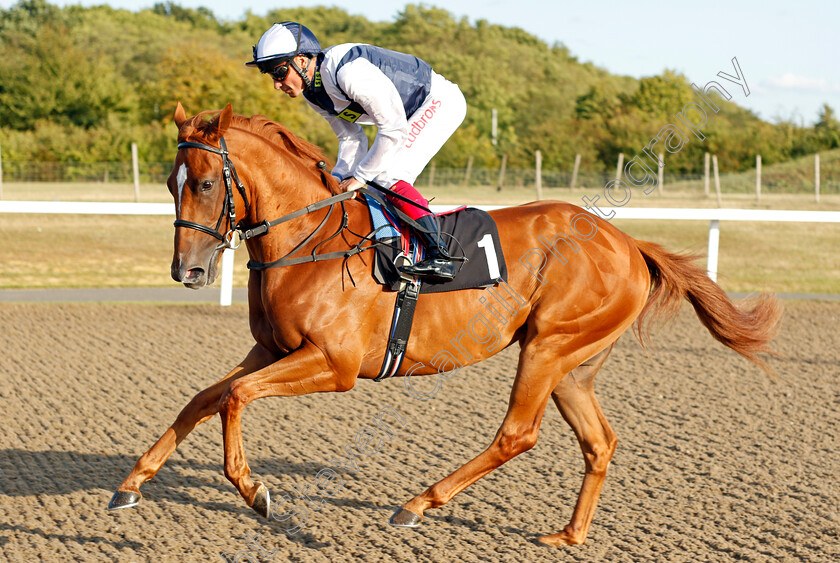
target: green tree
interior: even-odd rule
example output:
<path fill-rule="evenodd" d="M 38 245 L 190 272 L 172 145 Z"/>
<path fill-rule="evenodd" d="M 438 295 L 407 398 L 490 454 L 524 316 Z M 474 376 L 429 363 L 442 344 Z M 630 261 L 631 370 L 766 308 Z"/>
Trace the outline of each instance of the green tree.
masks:
<path fill-rule="evenodd" d="M 534 151 L 541 150 L 546 168 L 569 168 L 575 154 L 582 154 L 584 167 L 612 171 L 618 153 L 637 154 L 694 97 L 685 78 L 672 70 L 640 79 L 612 75 L 590 63 L 581 63 L 561 44 L 549 45 L 523 30 L 455 17 L 443 8 L 408 4 L 392 23 L 375 22 L 329 7 L 279 9 L 262 16 L 249 13 L 238 22 L 220 22 L 207 8 L 186 8 L 167 0 L 136 12 L 104 6 L 59 8 L 42 0 L 24 0 L 0 12 L 0 115 L 4 152 L 19 158 L 68 159 L 124 159 L 127 143 L 136 140 L 145 159 L 169 160 L 174 152 L 174 129 L 170 122 L 175 102 L 182 101 L 190 113 L 222 108 L 229 101 L 240 115 L 259 113 L 281 122 L 334 155 L 337 143 L 330 127 L 301 100 L 291 100 L 273 90 L 270 81 L 243 65 L 261 34 L 275 21 L 301 21 L 316 33 L 324 46 L 347 42 L 364 42 L 417 55 L 463 90 L 468 106 L 466 120 L 436 158 L 437 165 L 462 167 L 471 155 L 476 166 L 495 166 L 506 153 L 509 167 L 533 167 Z M 670 171 L 699 172 L 703 165 L 703 151 L 716 152 L 727 171 L 752 167 L 759 152 L 767 163 L 838 146 L 840 131 L 834 111 L 825 105 L 814 127 L 790 124 L 771 125 L 732 103 L 715 98 L 722 111 L 708 116 L 703 142 L 695 138 L 667 160 Z M 498 110 L 499 144 L 491 145 L 491 110 Z"/>
<path fill-rule="evenodd" d="M 822 151 L 840 147 L 840 122 L 837 118 L 834 111 L 828 104 L 824 104 L 818 115 L 818 120 L 814 127 L 814 131 L 822 147 Z"/>
<path fill-rule="evenodd" d="M 170 17 L 178 21 L 188 22 L 193 27 L 221 30 L 223 28 L 212 12 L 212 11 L 204 7 L 194 8 L 184 8 L 170 1 L 161 3 L 157 3 L 152 7 L 152 12 L 166 17 Z"/>
<path fill-rule="evenodd" d="M 129 114 L 134 108 L 135 98 L 107 63 L 91 56 L 89 52 L 75 43 L 67 26 L 47 24 L 41 27 L 32 35 L 25 33 L 7 33 L 0 49 L 0 105 L 5 109 L 0 116 L 0 125 L 20 129 L 31 129 L 37 121 L 47 119 L 59 124 L 72 125 L 88 128 L 106 121 L 110 114 Z"/>
<path fill-rule="evenodd" d="M 12 32 L 31 35 L 37 32 L 42 25 L 51 25 L 68 24 L 67 12 L 53 5 L 49 4 L 44 0 L 22 0 L 8 10 L 0 10 L 0 36 Z"/>
<path fill-rule="evenodd" d="M 652 118 L 666 118 L 680 112 L 684 105 L 694 100 L 694 96 L 685 77 L 670 70 L 665 70 L 663 74 L 640 79 L 637 90 L 632 94 L 619 96 L 625 108 L 637 108 L 645 115 Z"/>

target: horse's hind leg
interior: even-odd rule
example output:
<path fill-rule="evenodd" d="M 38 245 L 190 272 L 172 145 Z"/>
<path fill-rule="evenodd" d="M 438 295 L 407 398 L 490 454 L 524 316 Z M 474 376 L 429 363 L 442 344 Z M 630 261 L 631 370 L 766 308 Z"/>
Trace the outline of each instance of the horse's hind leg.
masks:
<path fill-rule="evenodd" d="M 540 424 L 548 398 L 557 382 L 553 365 L 556 361 L 556 354 L 550 345 L 539 345 L 533 341 L 522 349 L 518 371 L 513 386 L 506 416 L 491 445 L 483 452 L 450 475 L 432 486 L 427 490 L 398 509 L 392 517 L 390 523 L 395 526 L 414 527 L 418 525 L 425 510 L 442 506 L 462 490 L 507 461 L 533 447 L 537 441 Z"/>
<path fill-rule="evenodd" d="M 130 474 L 118 488 L 108 506 L 109 511 L 138 505 L 141 496 L 139 487 L 155 475 L 180 443 L 195 427 L 209 419 L 219 411 L 219 402 L 233 380 L 258 370 L 274 362 L 277 358 L 257 344 L 238 366 L 218 382 L 198 393 L 180 413 L 175 421 L 161 437 L 136 463 Z"/>
<path fill-rule="evenodd" d="M 594 377 L 611 350 L 612 346 L 576 368 L 560 381 L 552 392 L 552 397 L 563 417 L 572 428 L 580 444 L 585 460 L 585 475 L 571 521 L 562 532 L 537 538 L 540 542 L 555 546 L 562 545 L 581 544 L 585 542 L 588 532 L 606 475 L 607 469 L 616 447 L 616 437 L 608 423 L 594 393 Z"/>

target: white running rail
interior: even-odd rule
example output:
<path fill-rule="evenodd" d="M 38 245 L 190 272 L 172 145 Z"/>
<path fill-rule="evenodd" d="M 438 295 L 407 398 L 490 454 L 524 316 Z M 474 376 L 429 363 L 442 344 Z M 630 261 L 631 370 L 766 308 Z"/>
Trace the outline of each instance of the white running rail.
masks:
<path fill-rule="evenodd" d="M 761 210 L 696 208 L 604 208 L 599 209 L 605 214 L 615 212 L 609 219 L 670 220 L 692 220 L 709 221 L 707 261 L 707 270 L 711 279 L 716 281 L 718 264 L 720 231 L 720 221 L 801 222 L 840 223 L 840 211 Z M 153 215 L 175 216 L 174 204 L 164 203 L 59 202 L 49 201 L 0 201 L 0 213 L 55 214 Z M 227 306 L 232 302 L 234 250 L 228 249 L 223 254 L 222 263 L 220 305 Z M 438 213 L 456 206 L 432 205 L 431 210 Z M 488 211 L 506 207 L 478 205 L 474 207 Z"/>

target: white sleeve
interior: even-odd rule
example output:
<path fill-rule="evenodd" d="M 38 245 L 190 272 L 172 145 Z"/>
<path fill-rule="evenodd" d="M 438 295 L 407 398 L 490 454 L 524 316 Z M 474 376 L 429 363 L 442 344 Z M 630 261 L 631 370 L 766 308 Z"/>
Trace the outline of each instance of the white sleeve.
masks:
<path fill-rule="evenodd" d="M 377 133 L 371 148 L 350 172 L 357 179 L 363 182 L 373 179 L 388 168 L 392 158 L 407 138 L 407 121 L 402 100 L 395 85 L 381 70 L 365 59 L 359 58 L 344 65 L 339 71 L 336 77 L 337 83 L 350 99 L 360 104 L 377 128 Z"/>
<path fill-rule="evenodd" d="M 334 175 L 343 179 L 352 176 L 353 171 L 368 151 L 368 140 L 361 126 L 336 117 L 318 106 L 309 102 L 310 106 L 327 120 L 338 139 L 339 143 L 335 166 L 331 172 Z"/>

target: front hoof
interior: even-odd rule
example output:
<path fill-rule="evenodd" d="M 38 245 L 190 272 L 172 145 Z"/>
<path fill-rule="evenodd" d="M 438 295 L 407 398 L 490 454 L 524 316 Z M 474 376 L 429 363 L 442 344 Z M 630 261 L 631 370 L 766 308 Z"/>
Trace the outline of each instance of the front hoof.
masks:
<path fill-rule="evenodd" d="M 108 505 L 107 509 L 112 511 L 126 508 L 130 508 L 138 505 L 142 495 L 138 492 L 130 491 L 121 491 L 117 490 L 113 495 Z"/>
<path fill-rule="evenodd" d="M 268 489 L 262 484 L 260 484 L 253 501 L 250 507 L 261 516 L 267 519 L 269 517 L 270 505 L 270 497 Z"/>
<path fill-rule="evenodd" d="M 580 545 L 584 543 L 586 538 L 578 538 L 565 531 L 557 534 L 545 535 L 537 538 L 537 542 L 544 545 L 555 547 L 576 545 Z"/>
<path fill-rule="evenodd" d="M 414 528 L 419 527 L 422 520 L 422 516 L 401 507 L 392 515 L 389 521 L 389 524 L 396 527 L 405 527 Z"/>

